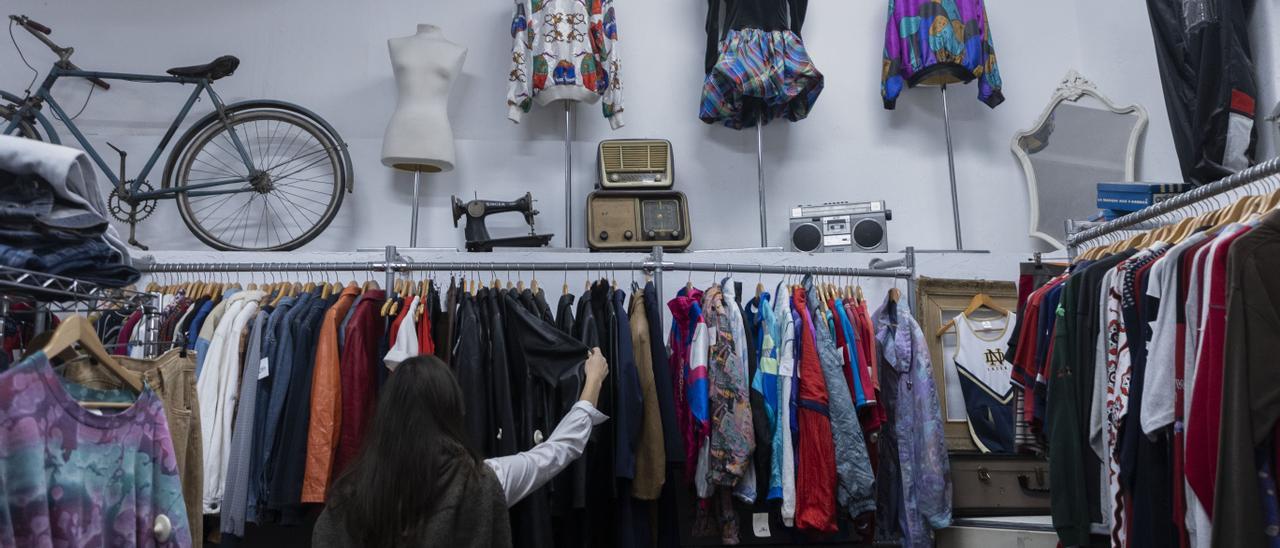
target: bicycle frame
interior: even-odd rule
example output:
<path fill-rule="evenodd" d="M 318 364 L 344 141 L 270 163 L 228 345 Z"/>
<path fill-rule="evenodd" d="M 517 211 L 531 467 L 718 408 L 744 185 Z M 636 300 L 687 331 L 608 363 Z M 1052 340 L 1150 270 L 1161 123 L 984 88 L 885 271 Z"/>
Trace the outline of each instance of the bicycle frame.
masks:
<path fill-rule="evenodd" d="M 57 119 L 61 120 L 84 150 L 110 181 L 129 202 L 173 197 L 180 193 L 192 195 L 220 195 L 255 191 L 252 186 L 232 189 L 200 190 L 229 185 L 249 182 L 257 170 L 236 131 L 230 131 L 231 139 L 249 174 L 244 177 L 197 183 L 178 188 L 165 188 L 139 193 L 141 186 L 201 94 L 206 93 L 224 125 L 229 122 L 225 112 L 225 105 L 213 89 L 208 79 L 166 75 L 154 75 L 66 69 L 56 62 L 36 92 L 21 103 L 2 134 L 10 134 L 22 120 L 35 117 L 42 103 L 48 104 Z M 146 83 L 160 83 L 193 84 L 195 88 L 136 178 L 128 181 L 120 179 L 125 174 L 116 175 L 50 92 L 54 83 L 61 77 L 93 78 Z"/>

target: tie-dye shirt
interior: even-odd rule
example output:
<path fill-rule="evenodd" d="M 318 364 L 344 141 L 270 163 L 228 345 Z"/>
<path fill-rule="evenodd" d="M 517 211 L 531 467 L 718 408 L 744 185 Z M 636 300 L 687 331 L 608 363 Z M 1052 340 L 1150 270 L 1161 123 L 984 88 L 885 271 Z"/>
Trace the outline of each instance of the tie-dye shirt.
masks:
<path fill-rule="evenodd" d="M 885 109 L 893 109 L 904 86 L 933 85 L 978 81 L 978 99 L 994 109 L 1003 101 L 1002 84 L 983 0 L 889 0 L 882 74 L 882 92 Z"/>
<path fill-rule="evenodd" d="M 58 377 L 41 351 L 0 375 L 0 546 L 145 546 L 186 547 L 192 544 L 176 460 L 161 400 L 147 387 L 134 405 L 120 412 L 99 414 L 81 406 L 72 394 L 90 394 Z M 110 392 L 92 391 L 92 399 L 116 400 Z"/>

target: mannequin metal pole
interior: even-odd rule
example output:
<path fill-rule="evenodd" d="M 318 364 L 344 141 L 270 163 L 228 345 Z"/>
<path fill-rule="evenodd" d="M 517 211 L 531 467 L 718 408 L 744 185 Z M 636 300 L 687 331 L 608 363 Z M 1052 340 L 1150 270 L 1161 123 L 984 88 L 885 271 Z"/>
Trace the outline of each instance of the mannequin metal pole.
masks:
<path fill-rule="evenodd" d="M 565 118 L 565 134 L 564 138 L 565 150 L 565 247 L 570 249 L 573 245 L 572 232 L 573 223 L 572 172 L 572 101 L 565 100 L 564 104 Z"/>
<path fill-rule="evenodd" d="M 958 195 L 951 130 L 950 126 L 946 84 L 942 84 L 941 89 L 948 162 L 950 181 L 956 249 L 963 250 L 959 207 L 958 206 Z"/>
<path fill-rule="evenodd" d="M 411 223 L 410 248 L 417 248 L 418 227 L 420 200 L 420 187 L 421 171 L 415 168 L 414 175 L 413 198 L 413 209 L 411 219 Z"/>
<path fill-rule="evenodd" d="M 768 247 L 765 181 L 763 158 L 763 134 L 762 136 L 763 116 L 757 122 L 756 130 L 757 145 L 758 196 L 760 221 L 760 247 Z"/>

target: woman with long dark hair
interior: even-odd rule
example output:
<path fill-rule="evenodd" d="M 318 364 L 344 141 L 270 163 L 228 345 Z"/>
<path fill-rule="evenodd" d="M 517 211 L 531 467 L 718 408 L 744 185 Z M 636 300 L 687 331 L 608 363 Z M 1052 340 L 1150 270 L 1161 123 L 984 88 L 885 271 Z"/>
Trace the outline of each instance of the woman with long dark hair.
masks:
<path fill-rule="evenodd" d="M 593 426 L 608 419 L 595 408 L 609 366 L 598 349 L 593 349 L 585 365 L 585 382 L 580 398 L 546 441 L 526 452 L 484 461 L 467 444 L 463 424 L 464 404 L 461 390 L 449 366 L 433 356 L 419 356 L 401 362 L 382 387 L 365 442 L 357 457 L 336 481 L 313 532 L 315 546 L 371 546 L 510 547 L 512 540 L 507 508 L 542 486 L 582 454 Z"/>

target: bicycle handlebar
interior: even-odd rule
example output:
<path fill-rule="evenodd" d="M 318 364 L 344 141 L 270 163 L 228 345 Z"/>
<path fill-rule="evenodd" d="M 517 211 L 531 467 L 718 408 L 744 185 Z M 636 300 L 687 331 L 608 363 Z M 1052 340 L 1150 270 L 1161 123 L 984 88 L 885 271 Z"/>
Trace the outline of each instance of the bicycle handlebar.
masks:
<path fill-rule="evenodd" d="M 83 70 L 68 60 L 73 52 L 73 48 L 66 48 L 59 46 L 48 37 L 52 32 L 50 28 L 24 15 L 9 15 L 10 19 L 27 30 L 60 57 L 59 65 L 68 70 Z M 93 84 L 106 90 L 110 89 L 110 84 L 98 77 L 85 77 Z"/>
<path fill-rule="evenodd" d="M 26 16 L 20 16 L 20 20 L 19 23 L 32 29 L 47 35 L 51 34 L 52 32 L 50 28 Z"/>

